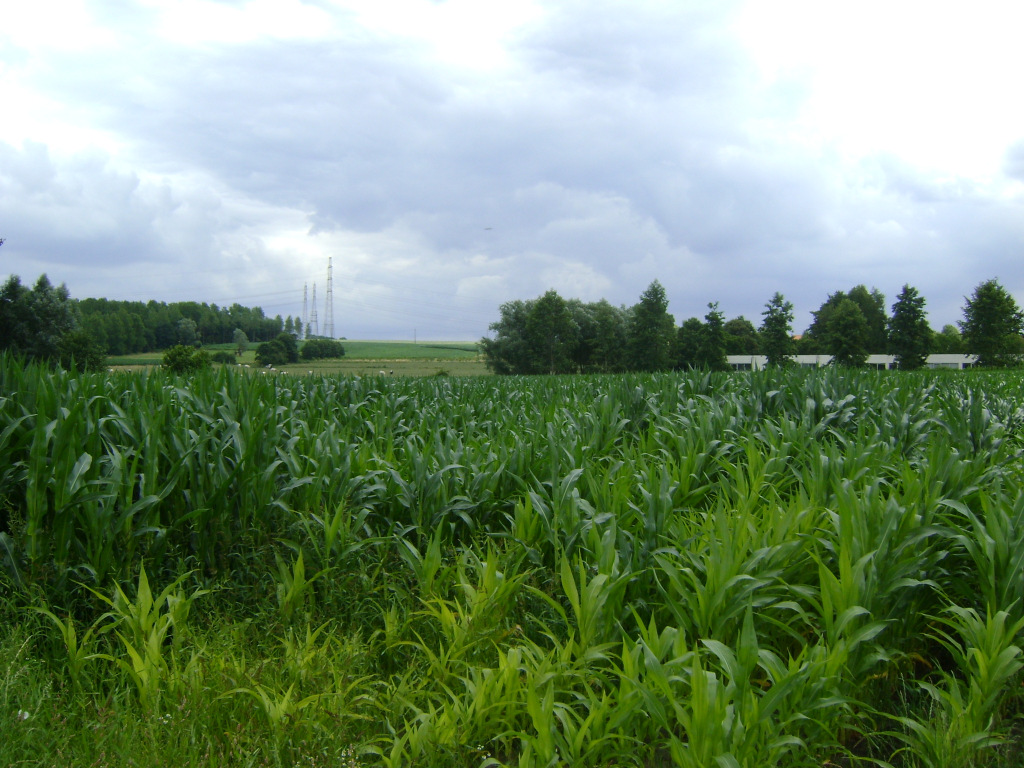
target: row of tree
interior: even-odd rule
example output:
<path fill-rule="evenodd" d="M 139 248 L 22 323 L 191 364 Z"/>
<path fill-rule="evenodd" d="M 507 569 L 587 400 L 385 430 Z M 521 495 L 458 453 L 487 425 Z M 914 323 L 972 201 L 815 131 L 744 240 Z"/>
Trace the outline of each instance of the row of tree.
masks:
<path fill-rule="evenodd" d="M 105 299 L 73 300 L 65 285 L 53 286 L 44 273 L 30 289 L 17 276 L 11 275 L 0 288 L 0 348 L 30 358 L 57 361 L 66 368 L 74 361 L 79 368 L 95 369 L 104 366 L 106 355 L 162 350 L 177 346 L 196 349 L 204 343 L 232 343 L 238 355 L 244 352 L 250 342 L 270 341 L 285 333 L 294 340 L 294 333 L 301 329 L 301 322 L 266 317 L 260 308 L 249 308 L 236 304 L 226 308 L 192 302 L 173 303 L 112 301 Z M 292 333 L 287 333 L 288 324 L 292 326 Z"/>
<path fill-rule="evenodd" d="M 196 302 L 143 302 L 87 298 L 76 302 L 82 326 L 108 354 L 116 355 L 163 350 L 178 344 L 185 345 L 233 343 L 236 330 L 241 330 L 251 342 L 269 341 L 282 332 L 299 333 L 302 322 L 289 317 L 267 317 L 260 307 L 248 308 L 235 303 L 228 307 Z"/>
<path fill-rule="evenodd" d="M 66 368 L 74 364 L 81 368 L 91 370 L 99 369 L 106 362 L 103 350 L 80 326 L 77 309 L 65 285 L 53 286 L 43 274 L 31 288 L 24 286 L 16 276 L 11 276 L 0 288 L 0 351 L 7 351 L 29 358 L 55 361 Z"/>
<path fill-rule="evenodd" d="M 494 335 L 480 340 L 487 367 L 499 374 L 643 371 L 658 371 L 686 368 L 727 369 L 727 355 L 765 355 L 770 366 L 786 365 L 797 354 L 831 355 L 835 365 L 862 366 L 870 353 L 893 354 L 902 370 L 920 368 L 931 353 L 970 353 L 978 355 L 978 365 L 998 367 L 1018 364 L 1024 355 L 1024 317 L 1011 295 L 995 279 L 982 282 L 965 302 L 963 320 L 956 326 L 948 325 L 936 334 L 927 323 L 925 300 L 915 288 L 905 284 L 888 314 L 883 293 L 861 285 L 831 294 L 814 314 L 811 326 L 800 337 L 793 334 L 793 305 L 778 292 L 766 303 L 759 329 L 742 316 L 727 321 L 713 301 L 703 319 L 692 317 L 676 327 L 663 286 L 655 279 L 633 307 L 614 307 L 605 300 L 589 303 L 563 298 L 553 289 L 534 300 L 508 302 L 500 306 L 500 319 L 489 327 Z"/>

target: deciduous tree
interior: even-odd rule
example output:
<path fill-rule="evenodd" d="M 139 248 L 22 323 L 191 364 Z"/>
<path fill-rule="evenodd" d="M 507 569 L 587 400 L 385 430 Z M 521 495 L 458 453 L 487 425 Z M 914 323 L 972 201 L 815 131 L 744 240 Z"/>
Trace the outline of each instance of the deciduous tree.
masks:
<path fill-rule="evenodd" d="M 1021 335 L 1024 330 L 1024 316 L 1012 295 L 995 279 L 990 279 L 978 285 L 971 297 L 966 299 L 964 318 L 959 324 L 967 350 L 978 356 L 977 364 L 986 367 L 1005 367 L 1018 365 L 1021 360 Z"/>
<path fill-rule="evenodd" d="M 552 374 L 567 373 L 571 371 L 574 348 L 578 340 L 578 330 L 565 300 L 554 290 L 549 290 L 533 304 L 526 319 L 525 339 L 531 352 L 531 372 Z"/>
<path fill-rule="evenodd" d="M 870 291 L 863 285 L 857 285 L 845 295 L 860 307 L 866 325 L 865 348 L 869 354 L 880 354 L 885 352 L 888 342 L 887 324 L 888 319 L 885 307 L 885 296 L 878 289 L 873 287 Z"/>
<path fill-rule="evenodd" d="M 10 350 L 28 357 L 54 360 L 59 357 L 59 345 L 62 337 L 77 327 L 77 312 L 65 285 L 54 287 L 43 273 L 31 289 L 21 284 L 19 277 L 12 274 L 0 289 L 0 349 Z"/>
<path fill-rule="evenodd" d="M 963 354 L 965 351 L 962 337 L 958 328 L 952 324 L 945 324 L 939 333 L 933 333 L 931 349 L 933 353 L 946 354 Z"/>
<path fill-rule="evenodd" d="M 858 367 L 864 365 L 869 354 L 865 345 L 868 334 L 867 322 L 860 308 L 855 301 L 849 298 L 844 298 L 833 311 L 827 325 L 824 343 L 832 357 L 832 365 L 844 367 Z"/>
<path fill-rule="evenodd" d="M 240 328 L 236 328 L 233 333 L 232 342 L 236 351 L 236 355 L 241 356 L 248 348 L 249 340 L 245 332 Z"/>
<path fill-rule="evenodd" d="M 760 340 L 757 330 L 752 323 L 743 316 L 739 316 L 725 322 L 723 329 L 725 336 L 725 347 L 727 355 L 757 355 L 760 351 Z"/>
<path fill-rule="evenodd" d="M 698 317 L 692 317 L 684 321 L 677 331 L 675 350 L 675 367 L 681 369 L 689 369 L 698 367 L 698 352 L 704 330 L 704 323 Z"/>
<path fill-rule="evenodd" d="M 529 366 L 529 349 L 525 336 L 526 322 L 532 302 L 514 300 L 501 305 L 499 309 L 500 319 L 490 325 L 489 329 L 496 334 L 493 338 L 485 337 L 481 339 L 480 344 L 487 367 L 495 374 L 505 375 L 525 373 Z"/>
<path fill-rule="evenodd" d="M 174 345 L 164 353 L 162 360 L 162 366 L 173 372 L 184 375 L 191 374 L 203 369 L 211 367 L 211 361 L 208 354 L 203 350 L 191 345 Z"/>

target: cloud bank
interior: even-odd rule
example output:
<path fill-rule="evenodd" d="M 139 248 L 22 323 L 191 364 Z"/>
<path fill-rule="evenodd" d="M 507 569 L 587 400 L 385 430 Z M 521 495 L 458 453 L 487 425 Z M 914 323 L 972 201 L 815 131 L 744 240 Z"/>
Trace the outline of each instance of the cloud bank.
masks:
<path fill-rule="evenodd" d="M 556 289 L 566 296 L 631 305 L 655 277 L 665 286 L 677 321 L 703 315 L 710 300 L 757 323 L 766 300 L 780 290 L 797 306 L 799 331 L 828 294 L 861 283 L 883 290 L 891 304 L 904 282 L 922 291 L 935 328 L 959 318 L 964 295 L 992 276 L 1024 300 L 1024 275 L 1017 266 L 1024 242 L 1024 111 L 1011 96 L 1024 56 L 999 34 L 1010 20 L 996 3 L 978 9 L 983 26 L 932 8 L 932 36 L 913 35 L 914 15 L 881 20 L 871 3 L 854 19 L 830 18 L 814 4 L 785 2 L 770 19 L 755 3 L 553 2 L 482 4 L 456 0 L 187 2 L 171 4 L 69 2 L 50 12 L 19 11 L 0 37 L 0 87 L 10 95 L 0 138 L 0 265 L 28 280 L 44 271 L 80 297 L 258 303 L 271 314 L 300 315 L 304 285 L 325 296 L 327 258 L 333 261 L 335 331 L 351 338 L 479 338 L 504 302 Z M 849 56 L 837 31 L 843 23 L 860 28 L 886 69 Z"/>

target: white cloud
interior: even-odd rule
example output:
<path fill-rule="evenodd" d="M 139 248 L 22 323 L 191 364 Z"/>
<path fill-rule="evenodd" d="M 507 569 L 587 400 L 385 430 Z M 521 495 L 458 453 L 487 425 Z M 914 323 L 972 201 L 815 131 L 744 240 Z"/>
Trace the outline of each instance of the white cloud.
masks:
<path fill-rule="evenodd" d="M 1012 96 L 1019 73 L 1024 70 L 1024 51 L 1019 43 L 1019 31 L 1024 25 L 1024 6 L 1003 0 L 984 0 L 970 5 L 912 0 L 896 3 L 875 0 L 849 5 L 802 0 L 784 0 L 774 3 L 748 3 L 736 27 L 767 81 L 793 80 L 807 84 L 799 124 L 807 140 L 835 144 L 854 156 L 889 151 L 918 166 L 986 179 L 998 172 L 1006 144 L 1024 134 L 1024 103 Z"/>
<path fill-rule="evenodd" d="M 218 44 L 243 44 L 269 38 L 288 40 L 314 40 L 328 38 L 336 34 L 335 17 L 326 10 L 300 0 L 253 0 L 232 5 L 214 0 L 176 0 L 170 3 L 159 0 L 149 0 L 144 4 L 156 14 L 154 33 L 177 44 L 187 46 Z"/>
<path fill-rule="evenodd" d="M 783 291 L 806 317 L 831 292 L 864 282 L 893 296 L 906 281 L 922 290 L 937 325 L 957 319 L 963 295 L 988 276 L 1012 274 L 1024 241 L 1024 120 L 1015 82 L 1024 62 L 1014 39 L 1022 11 L 988 0 L 970 8 L 873 1 L 852 8 L 801 0 L 714 3 L 431 0 L 278 0 L 22 4 L 0 31 L 0 87 L 5 95 L 5 118 L 0 124 L 0 233 L 7 268 L 28 277 L 44 269 L 78 296 L 260 303 L 272 314 L 300 312 L 302 285 L 316 282 L 323 301 L 328 257 L 334 263 L 336 325 L 344 335 L 477 338 L 505 300 L 536 297 L 551 286 L 578 298 L 633 304 L 653 278 L 665 284 L 676 319 L 705 314 L 707 301 L 719 300 L 725 313 L 755 319 L 774 290 Z M 41 22 L 55 17 L 51 38 Z"/>

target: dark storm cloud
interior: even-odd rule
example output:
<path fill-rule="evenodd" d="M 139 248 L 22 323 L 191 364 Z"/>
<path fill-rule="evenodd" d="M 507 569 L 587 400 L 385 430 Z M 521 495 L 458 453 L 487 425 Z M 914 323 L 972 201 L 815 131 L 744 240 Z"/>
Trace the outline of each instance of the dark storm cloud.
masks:
<path fill-rule="evenodd" d="M 852 158 L 822 142 L 808 144 L 793 126 L 810 91 L 798 76 L 765 80 L 729 29 L 740 3 L 551 3 L 507 41 L 507 62 L 478 70 L 446 61 L 424 41 L 363 28 L 352 14 L 324 4 L 340 31 L 317 41 L 256 38 L 249 42 L 184 44 L 154 35 L 155 11 L 125 2 L 99 9 L 119 35 L 119 46 L 82 52 L 53 52 L 27 84 L 70 108 L 81 123 L 117 138 L 116 158 L 98 151 L 51 156 L 43 145 L 0 146 L 2 224 L 53 264 L 159 264 L 182 273 L 213 265 L 205 285 L 222 297 L 258 294 L 257 275 L 274 284 L 305 279 L 302 235 L 323 254 L 333 254 L 350 307 L 337 313 L 372 334 L 405 334 L 417 309 L 453 337 L 473 337 L 486 330 L 481 307 L 538 295 L 550 286 L 579 297 L 631 304 L 654 277 L 666 286 L 677 319 L 704 314 L 708 300 L 754 320 L 773 291 L 784 291 L 805 318 L 832 292 L 863 282 L 893 297 L 905 281 L 941 296 L 928 305 L 948 323 L 975 282 L 1006 270 L 1021 250 L 1021 197 L 994 198 L 987 188 L 883 155 Z M 1024 143 L 1006 155 L 1005 176 L 1024 180 Z M 270 244 L 284 229 L 291 233 L 287 245 Z"/>
<path fill-rule="evenodd" d="M 736 58 L 707 32 L 711 21 L 693 13 L 654 14 L 612 6 L 599 13 L 580 14 L 564 7 L 517 46 L 529 69 L 521 79 L 466 83 L 426 58 L 426 50 L 363 36 L 319 44 L 264 43 L 213 50 L 134 52 L 155 57 L 142 68 L 149 76 L 141 82 L 112 70 L 91 70 L 86 78 L 61 79 L 68 94 L 93 95 L 106 124 L 128 132 L 154 156 L 209 169 L 233 187 L 284 205 L 313 205 L 315 224 L 373 231 L 405 217 L 420 216 L 442 248 L 466 245 L 459 232 L 471 232 L 475 223 L 507 218 L 510 225 L 540 228 L 550 220 L 516 208 L 516 192 L 550 181 L 586 194 L 598 191 L 622 194 L 645 208 L 663 209 L 660 225 L 692 232 L 694 222 L 713 222 L 729 209 L 743 214 L 743 201 L 726 200 L 712 217 L 698 210 L 691 221 L 679 216 L 677 192 L 684 185 L 701 202 L 734 183 L 741 168 L 709 166 L 704 155 L 724 140 L 736 111 Z"/>

